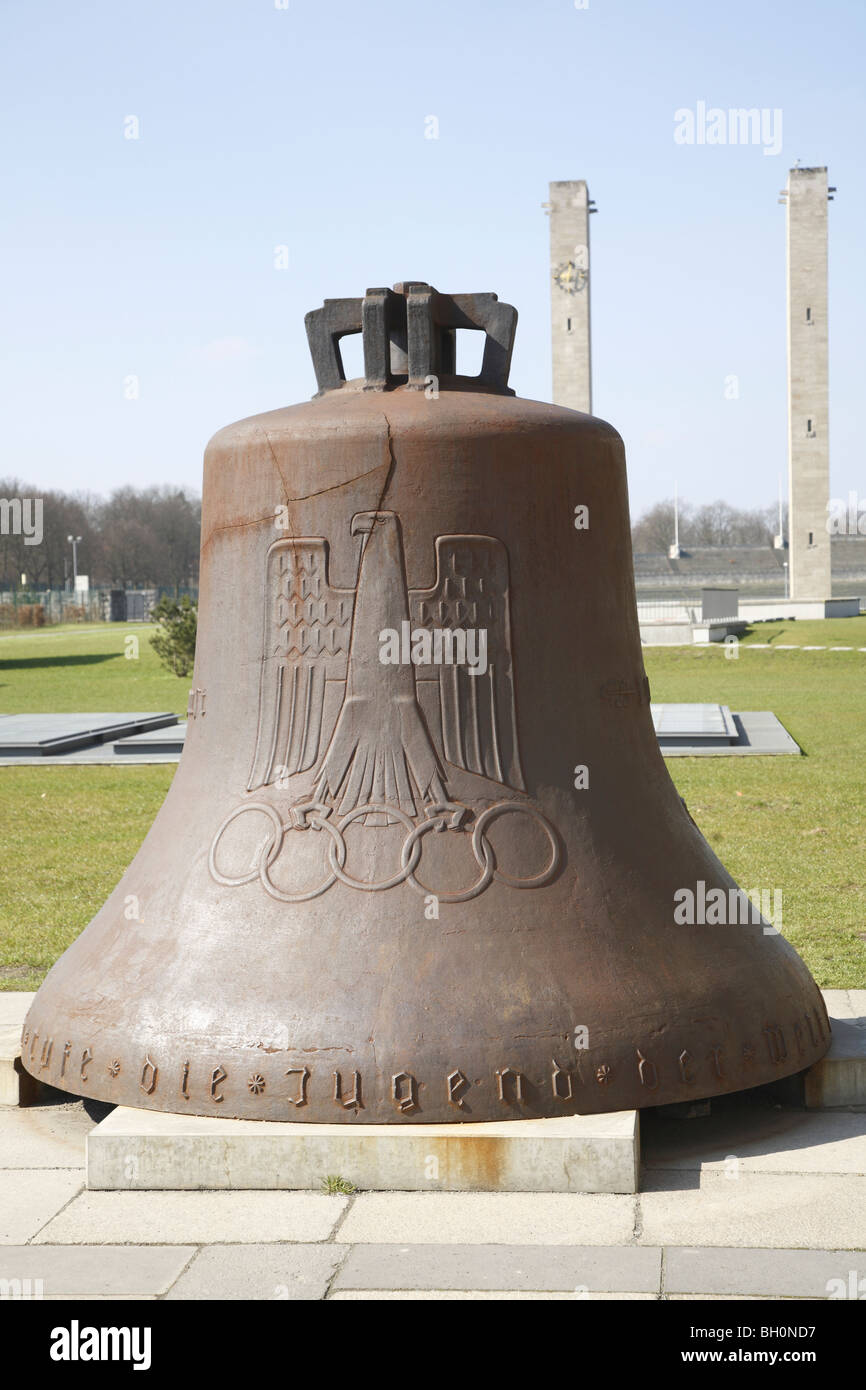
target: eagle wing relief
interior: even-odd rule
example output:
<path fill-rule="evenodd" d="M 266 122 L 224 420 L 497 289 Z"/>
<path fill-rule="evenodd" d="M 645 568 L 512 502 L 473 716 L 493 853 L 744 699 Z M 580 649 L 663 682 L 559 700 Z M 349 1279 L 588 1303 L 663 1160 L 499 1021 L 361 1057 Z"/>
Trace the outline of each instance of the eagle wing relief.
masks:
<path fill-rule="evenodd" d="M 435 635 L 475 629 L 477 657 L 481 632 L 486 633 L 486 670 L 480 661 L 476 675 L 468 664 L 455 662 L 446 660 L 416 667 L 418 701 L 447 763 L 519 790 L 525 790 L 518 746 L 512 664 L 508 556 L 504 543 L 493 537 L 478 535 L 447 535 L 436 538 L 436 580 L 432 588 L 409 590 L 410 612 L 413 628 L 425 628 Z M 449 639 L 439 639 L 444 649 Z"/>
<path fill-rule="evenodd" d="M 333 727 L 342 702 L 347 673 L 355 590 L 331 588 L 328 573 L 328 542 L 322 537 L 278 540 L 268 550 L 265 589 L 265 625 L 256 746 L 247 791 L 313 768 Z"/>
<path fill-rule="evenodd" d="M 449 786 L 455 769 L 525 793 L 518 746 L 511 654 L 508 555 L 502 541 L 483 535 L 440 536 L 436 540 L 436 581 L 430 589 L 408 589 L 399 518 L 394 512 L 368 511 L 352 516 L 352 534 L 362 537 L 355 589 L 336 589 L 329 584 L 327 543 L 322 537 L 275 541 L 267 553 L 265 623 L 257 737 L 248 792 L 313 769 L 310 782 L 286 809 L 256 798 L 231 809 L 215 832 L 208 859 L 211 876 L 222 886 L 237 887 L 259 880 L 270 897 L 281 903 L 305 903 L 339 882 L 356 891 L 377 892 L 405 882 L 426 898 L 434 891 L 441 903 L 465 903 L 483 893 L 495 879 L 512 888 L 540 888 L 557 877 L 563 857 L 558 833 L 529 797 L 497 799 L 466 821 L 465 790 Z M 433 889 L 416 876 L 427 832 L 466 832 L 479 873 L 468 887 Z M 360 879 L 347 870 L 346 828 L 356 822 L 385 827 L 400 823 L 406 831 L 396 872 Z M 507 814 L 527 817 L 547 836 L 546 860 L 538 873 L 518 873 L 504 868 L 487 837 L 490 824 Z M 286 845 L 309 828 L 324 832 L 329 844 L 324 877 L 317 885 L 291 888 L 270 876 Z M 245 812 L 267 815 L 272 829 L 250 869 L 248 857 L 231 865 L 231 841 L 223 851 L 222 838 Z M 400 658 L 383 660 L 382 638 L 398 640 Z"/>

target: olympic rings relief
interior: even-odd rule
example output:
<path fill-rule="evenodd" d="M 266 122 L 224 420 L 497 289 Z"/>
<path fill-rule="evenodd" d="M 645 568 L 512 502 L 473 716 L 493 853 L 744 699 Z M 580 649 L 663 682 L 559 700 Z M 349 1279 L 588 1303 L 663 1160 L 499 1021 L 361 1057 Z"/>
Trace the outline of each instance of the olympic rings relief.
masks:
<path fill-rule="evenodd" d="M 471 814 L 465 806 L 447 801 L 426 807 L 426 819 L 417 824 L 398 807 L 382 803 L 366 803 L 351 810 L 337 821 L 331 820 L 331 807 L 312 802 L 291 807 L 288 822 L 283 820 L 274 805 L 256 800 L 234 808 L 224 819 L 215 836 L 209 855 L 209 870 L 216 883 L 233 888 L 259 879 L 266 892 L 278 902 L 300 903 L 321 895 L 338 880 L 351 888 L 367 892 L 384 891 L 406 881 L 422 895 L 434 894 L 441 903 L 463 903 L 480 895 L 496 879 L 515 889 L 539 888 L 553 880 L 562 862 L 559 838 L 551 825 L 533 805 L 514 801 L 502 801 L 487 808 L 477 817 L 471 830 L 470 845 L 480 873 L 474 883 L 461 891 L 441 892 L 420 882 L 416 875 L 421 860 L 423 838 L 429 831 L 467 833 L 470 828 L 463 823 Z M 370 882 L 355 878 L 345 870 L 348 854 L 344 831 L 355 821 L 368 814 L 386 815 L 408 830 L 401 849 L 399 870 L 388 878 Z M 526 815 L 542 829 L 549 843 L 549 859 L 541 871 L 530 878 L 512 875 L 499 868 L 486 832 L 494 820 L 508 814 Z M 321 883 L 311 888 L 288 892 L 274 883 L 269 873 L 283 848 L 287 832 L 302 832 L 310 829 L 325 832 L 328 839 L 328 873 Z M 218 868 L 216 860 L 219 843 L 230 825 L 247 812 L 262 813 L 271 823 L 271 835 L 260 847 L 255 866 L 242 875 L 227 875 Z"/>

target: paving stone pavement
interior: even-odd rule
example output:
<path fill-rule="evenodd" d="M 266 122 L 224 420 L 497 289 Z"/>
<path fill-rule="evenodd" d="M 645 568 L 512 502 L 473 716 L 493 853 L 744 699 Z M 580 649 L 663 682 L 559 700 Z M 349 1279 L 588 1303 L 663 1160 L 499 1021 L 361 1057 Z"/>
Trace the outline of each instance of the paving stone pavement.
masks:
<path fill-rule="evenodd" d="M 101 1192 L 85 1190 L 84 1138 L 99 1117 L 93 1108 L 48 1096 L 45 1103 L 25 1109 L 0 1107 L 0 1281 L 15 1280 L 46 1298 L 394 1301 L 427 1300 L 778 1300 L 866 1294 L 866 1112 L 806 1112 L 741 1097 L 715 1103 L 710 1117 L 689 1121 L 647 1117 L 644 1122 L 642 1191 L 636 1195 L 579 1194 L 371 1193 L 331 1196 L 318 1192 Z M 863 1015 L 863 993 L 840 993 L 836 1014 Z"/>

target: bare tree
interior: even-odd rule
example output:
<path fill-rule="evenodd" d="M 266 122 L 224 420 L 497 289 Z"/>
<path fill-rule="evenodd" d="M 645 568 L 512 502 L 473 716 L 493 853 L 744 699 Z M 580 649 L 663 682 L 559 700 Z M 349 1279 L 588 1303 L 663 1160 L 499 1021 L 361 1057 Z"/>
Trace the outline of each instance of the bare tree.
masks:
<path fill-rule="evenodd" d="M 679 503 L 679 538 L 682 548 L 771 545 L 778 530 L 778 508 L 774 506 L 752 509 L 739 509 L 721 499 L 695 508 L 684 502 Z M 674 504 L 670 499 L 650 506 L 637 520 L 632 527 L 633 548 L 636 553 L 665 553 L 674 538 Z"/>
<path fill-rule="evenodd" d="M 27 545 L 22 534 L 7 524 L 0 532 L 0 588 L 8 590 L 19 587 L 24 573 L 29 587 L 58 589 L 67 585 L 73 568 L 69 535 L 81 538 L 78 544 L 78 570 L 89 575 L 92 586 L 168 588 L 176 594 L 197 581 L 200 538 L 201 500 L 193 493 L 174 487 L 154 487 L 143 490 L 126 487 L 115 490 L 108 499 L 86 494 L 70 495 L 60 492 L 39 490 L 13 477 L 0 480 L 0 499 L 40 498 L 42 502 L 42 539 L 38 545 Z"/>
<path fill-rule="evenodd" d="M 674 539 L 675 529 L 675 511 L 673 499 L 668 499 L 657 503 L 644 512 L 632 528 L 632 539 L 634 552 L 641 553 L 667 552 Z M 688 518 L 687 510 L 681 505 L 679 509 L 680 521 L 680 537 L 683 538 L 683 528 Z"/>

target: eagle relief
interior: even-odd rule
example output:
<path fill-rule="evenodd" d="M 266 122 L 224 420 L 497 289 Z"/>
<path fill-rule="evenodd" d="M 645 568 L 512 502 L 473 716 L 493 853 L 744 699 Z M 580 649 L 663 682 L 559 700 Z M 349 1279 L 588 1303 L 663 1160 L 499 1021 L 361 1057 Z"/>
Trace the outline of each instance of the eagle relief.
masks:
<path fill-rule="evenodd" d="M 297 902 L 317 896 L 338 880 L 360 891 L 380 891 L 404 882 L 442 902 L 468 901 L 497 879 L 515 888 L 540 887 L 554 879 L 561 860 L 560 837 L 526 794 L 518 743 L 511 654 L 508 554 L 501 540 L 484 535 L 442 535 L 435 539 L 436 573 L 430 589 L 408 587 L 400 521 L 393 511 L 367 511 L 354 514 L 350 526 L 360 545 L 356 587 L 339 589 L 330 584 L 328 542 L 322 537 L 279 539 L 267 550 L 265 644 L 261 671 L 257 736 L 244 800 L 229 813 L 216 832 L 209 856 L 210 874 L 221 884 L 234 887 L 257 880 L 278 901 Z M 434 830 L 468 833 L 478 872 L 475 882 L 461 891 L 437 893 L 416 878 L 424 835 Z M 354 822 L 368 828 L 402 825 L 406 830 L 397 871 L 384 879 L 366 881 L 347 874 L 345 829 Z M 289 831 L 324 830 L 329 849 L 326 879 L 311 889 L 288 892 L 274 883 L 270 871 Z M 546 864 L 532 877 L 513 875 L 501 868 L 486 832 L 494 820 L 508 814 L 531 818 L 546 837 Z M 218 868 L 218 847 L 228 826 L 252 810 L 267 816 L 271 830 L 247 873 L 230 875 Z M 264 794 L 271 788 L 290 794 L 284 808 Z M 466 802 L 468 798 L 486 803 L 478 815 Z M 465 774 L 479 780 L 467 798 Z M 463 774 L 462 800 L 453 784 Z"/>

